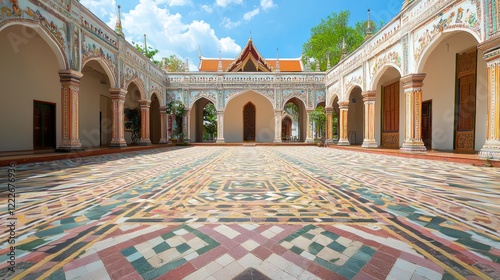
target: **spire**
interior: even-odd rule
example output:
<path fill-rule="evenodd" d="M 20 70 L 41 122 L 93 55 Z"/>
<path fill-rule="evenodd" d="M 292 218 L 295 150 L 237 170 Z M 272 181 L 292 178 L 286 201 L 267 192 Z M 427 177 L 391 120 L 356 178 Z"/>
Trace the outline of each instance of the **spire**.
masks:
<path fill-rule="evenodd" d="M 144 34 L 144 48 L 143 52 L 146 56 L 147 52 L 147 45 L 146 34 Z"/>
<path fill-rule="evenodd" d="M 116 19 L 115 32 L 120 36 L 125 37 L 123 33 L 123 31 L 121 21 L 121 14 L 120 10 L 121 6 L 120 5 L 116 6 L 118 7 L 117 20 Z"/>
<path fill-rule="evenodd" d="M 346 46 L 345 37 L 343 37 L 342 44 L 342 52 L 341 59 L 345 58 L 345 57 L 347 54 Z"/>
<path fill-rule="evenodd" d="M 320 68 L 320 63 L 318 58 L 316 61 L 316 70 L 317 72 L 321 71 Z"/>
<path fill-rule="evenodd" d="M 366 33 L 365 39 L 370 38 L 372 36 L 372 32 L 370 16 L 370 9 L 368 9 L 368 17 Z"/>
<path fill-rule="evenodd" d="M 199 54 L 199 58 L 201 61 L 202 55 L 201 48 L 199 45 L 198 50 Z"/>
<path fill-rule="evenodd" d="M 185 72 L 189 72 L 189 62 L 187 57 L 186 59 L 185 68 Z"/>
<path fill-rule="evenodd" d="M 279 57 L 278 47 L 277 49 L 276 56 L 276 67 L 275 72 L 280 72 L 280 68 Z"/>
<path fill-rule="evenodd" d="M 218 70 L 216 71 L 221 72 L 223 71 L 222 66 L 222 65 L 221 50 L 220 52 L 219 50 L 219 55 L 218 66 Z"/>

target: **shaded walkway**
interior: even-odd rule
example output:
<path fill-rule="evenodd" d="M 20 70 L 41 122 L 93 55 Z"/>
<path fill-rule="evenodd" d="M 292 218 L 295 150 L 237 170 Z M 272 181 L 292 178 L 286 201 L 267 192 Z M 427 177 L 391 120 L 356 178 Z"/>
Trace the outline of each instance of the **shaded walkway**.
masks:
<path fill-rule="evenodd" d="M 47 278 L 60 279 L 93 278 L 166 279 L 244 279 L 251 274 L 274 279 L 357 279 L 414 278 L 440 279 L 444 276 L 465 277 L 500 278 L 500 205 L 500 171 L 496 168 L 485 168 L 452 163 L 314 147 L 220 147 L 199 146 L 190 148 L 176 147 L 16 166 L 17 181 L 16 274 L 24 279 Z M 0 255 L 2 277 L 9 275 L 6 269 L 7 249 L 2 248 Z M 7 218 L 7 202 L 2 198 L 2 219 Z M 7 240 L 5 231 L 0 238 Z"/>

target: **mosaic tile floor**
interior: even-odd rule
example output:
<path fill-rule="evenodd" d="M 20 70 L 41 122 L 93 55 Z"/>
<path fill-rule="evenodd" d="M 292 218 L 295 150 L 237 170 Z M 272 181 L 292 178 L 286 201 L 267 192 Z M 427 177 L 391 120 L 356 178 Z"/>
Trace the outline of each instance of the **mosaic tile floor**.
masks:
<path fill-rule="evenodd" d="M 16 166 L 15 253 L 15 273 L 9 272 L 10 244 L 3 242 L 0 252 L 0 277 L 10 279 L 262 279 L 500 279 L 500 169 L 313 147 L 177 147 Z M 10 234 L 7 196 L 1 197 L 0 212 L 4 227 L 0 239 L 7 242 Z M 1 168 L 2 185 L 7 185 L 8 168 Z"/>

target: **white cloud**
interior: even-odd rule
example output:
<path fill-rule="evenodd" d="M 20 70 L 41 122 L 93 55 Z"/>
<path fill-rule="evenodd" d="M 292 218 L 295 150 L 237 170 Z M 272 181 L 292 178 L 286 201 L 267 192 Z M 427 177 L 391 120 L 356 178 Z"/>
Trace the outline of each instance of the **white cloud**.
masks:
<path fill-rule="evenodd" d="M 207 5 L 203 5 L 202 8 L 204 11 L 210 14 L 213 13 L 213 8 Z"/>
<path fill-rule="evenodd" d="M 243 2 L 243 0 L 216 0 L 215 3 L 218 6 L 222 7 L 226 7 L 232 4 L 242 4 Z"/>
<path fill-rule="evenodd" d="M 181 14 L 177 13 L 173 14 L 166 8 L 157 6 L 161 0 L 140 0 L 139 4 L 128 12 L 122 11 L 122 23 L 126 38 L 129 42 L 132 41 L 142 44 L 143 40 L 143 34 L 146 33 L 148 46 L 158 49 L 159 53 L 154 57 L 159 60 L 161 57 L 165 57 L 175 54 L 184 61 L 188 57 L 191 71 L 193 66 L 198 64 L 198 47 L 203 52 L 216 57 L 220 49 L 223 53 L 223 55 L 232 56 L 236 55 L 241 51 L 241 47 L 236 44 L 233 39 L 227 37 L 219 39 L 215 33 L 214 29 L 206 22 L 202 20 L 195 20 L 189 23 L 185 23 Z M 114 28 L 116 16 L 113 16 L 107 24 Z"/>
<path fill-rule="evenodd" d="M 269 9 L 276 7 L 277 5 L 273 3 L 273 0 L 260 0 L 260 5 L 263 9 L 263 10 L 267 11 Z"/>
<path fill-rule="evenodd" d="M 258 15 L 260 11 L 259 8 L 257 8 L 253 10 L 244 14 L 243 19 L 243 20 L 248 21 L 250 21 L 254 16 Z"/>
<path fill-rule="evenodd" d="M 230 19 L 226 17 L 224 17 L 221 23 L 221 25 L 228 29 L 232 29 L 238 26 L 242 23 L 242 21 L 238 21 L 234 22 Z"/>
<path fill-rule="evenodd" d="M 108 1 L 92 0 L 81 0 L 80 2 L 91 11 L 98 17 L 102 19 L 103 18 L 107 18 L 108 16 L 113 15 L 117 13 L 117 5 L 115 1 L 115 0 Z"/>
<path fill-rule="evenodd" d="M 234 39 L 233 39 L 229 37 L 225 37 L 220 39 L 221 47 L 221 51 L 224 53 L 230 53 L 237 54 L 241 52 L 242 48 L 238 45 L 235 43 Z"/>

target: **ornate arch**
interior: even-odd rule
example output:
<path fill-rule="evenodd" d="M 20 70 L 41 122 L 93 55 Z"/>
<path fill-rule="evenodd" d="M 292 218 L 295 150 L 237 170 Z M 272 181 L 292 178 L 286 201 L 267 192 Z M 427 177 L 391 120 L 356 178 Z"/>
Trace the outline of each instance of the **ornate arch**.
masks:
<path fill-rule="evenodd" d="M 34 30 L 48 45 L 55 55 L 60 69 L 69 69 L 68 59 L 64 50 L 65 50 L 64 44 L 65 44 L 64 38 L 61 32 L 55 28 L 50 27 L 55 26 L 53 22 L 49 23 L 44 19 L 35 20 L 31 19 L 15 18 L 16 19 L 0 22 L 0 32 L 6 28 L 10 26 L 18 25 L 30 28 Z M 25 39 L 29 39 L 36 36 L 24 30 L 22 35 Z"/>
<path fill-rule="evenodd" d="M 452 33 L 464 32 L 472 35 L 476 40 L 479 44 L 482 41 L 479 34 L 478 34 L 473 30 L 469 28 L 464 28 L 460 27 L 458 28 L 453 28 L 447 29 L 441 32 L 433 33 L 427 33 L 423 34 L 418 40 L 420 44 L 419 47 L 413 46 L 414 50 L 414 56 L 416 68 L 415 67 L 416 73 L 422 72 L 428 57 L 430 56 L 435 48 Z M 413 43 L 416 44 L 416 42 Z"/>
<path fill-rule="evenodd" d="M 151 90 L 148 94 L 150 102 L 152 100 L 152 96 L 154 93 L 157 97 L 159 101 L 160 105 L 161 106 L 165 106 L 166 104 L 164 103 L 163 96 L 156 90 Z"/>
<path fill-rule="evenodd" d="M 147 98 L 145 91 L 144 83 L 142 79 L 139 77 L 135 75 L 133 77 L 126 82 L 125 83 L 125 87 L 123 88 L 127 90 L 129 86 L 133 83 L 138 87 L 140 94 L 141 100 L 146 100 Z"/>
<path fill-rule="evenodd" d="M 116 75 L 115 77 L 114 71 L 110 70 L 112 69 L 107 61 L 99 57 L 89 57 L 91 58 L 85 59 L 82 63 L 82 68 L 81 66 L 82 70 L 88 62 L 93 61 L 97 61 L 99 64 L 103 69 L 113 85 L 115 85 L 117 84 Z"/>
<path fill-rule="evenodd" d="M 345 92 L 346 93 L 345 95 L 345 99 L 347 99 L 343 101 L 349 101 L 350 99 L 350 97 L 355 88 L 358 87 L 362 90 L 361 91 L 362 93 L 363 89 L 361 85 L 356 84 L 352 84 Z M 340 102 L 340 99 L 339 100 Z"/>
<path fill-rule="evenodd" d="M 190 111 L 191 109 L 197 101 L 204 98 L 205 99 L 206 99 L 214 104 L 215 107 L 217 105 L 215 96 L 213 96 L 208 92 L 201 92 L 201 93 L 191 100 L 191 101 L 188 107 Z"/>
<path fill-rule="evenodd" d="M 384 63 L 379 69 L 375 75 L 375 76 L 372 77 L 368 90 L 376 90 L 377 83 L 378 83 L 385 73 L 389 68 L 393 68 L 397 70 L 401 78 L 403 76 L 401 68 L 397 65 L 393 63 Z"/>
<path fill-rule="evenodd" d="M 227 104 L 233 99 L 239 96 L 249 92 L 254 92 L 264 97 L 270 102 L 273 109 L 276 109 L 274 105 L 273 98 L 261 92 L 253 90 L 244 90 L 246 91 L 235 92 L 228 95 L 225 102 L 225 106 L 223 107 L 227 107 Z"/>
<path fill-rule="evenodd" d="M 281 108 L 283 111 L 286 105 L 291 99 L 295 98 L 301 101 L 305 109 L 306 107 L 307 109 L 307 103 L 305 99 L 305 95 L 304 94 L 297 91 L 290 94 L 287 94 L 286 97 L 284 95 L 284 101 L 282 104 L 282 108 Z"/>

